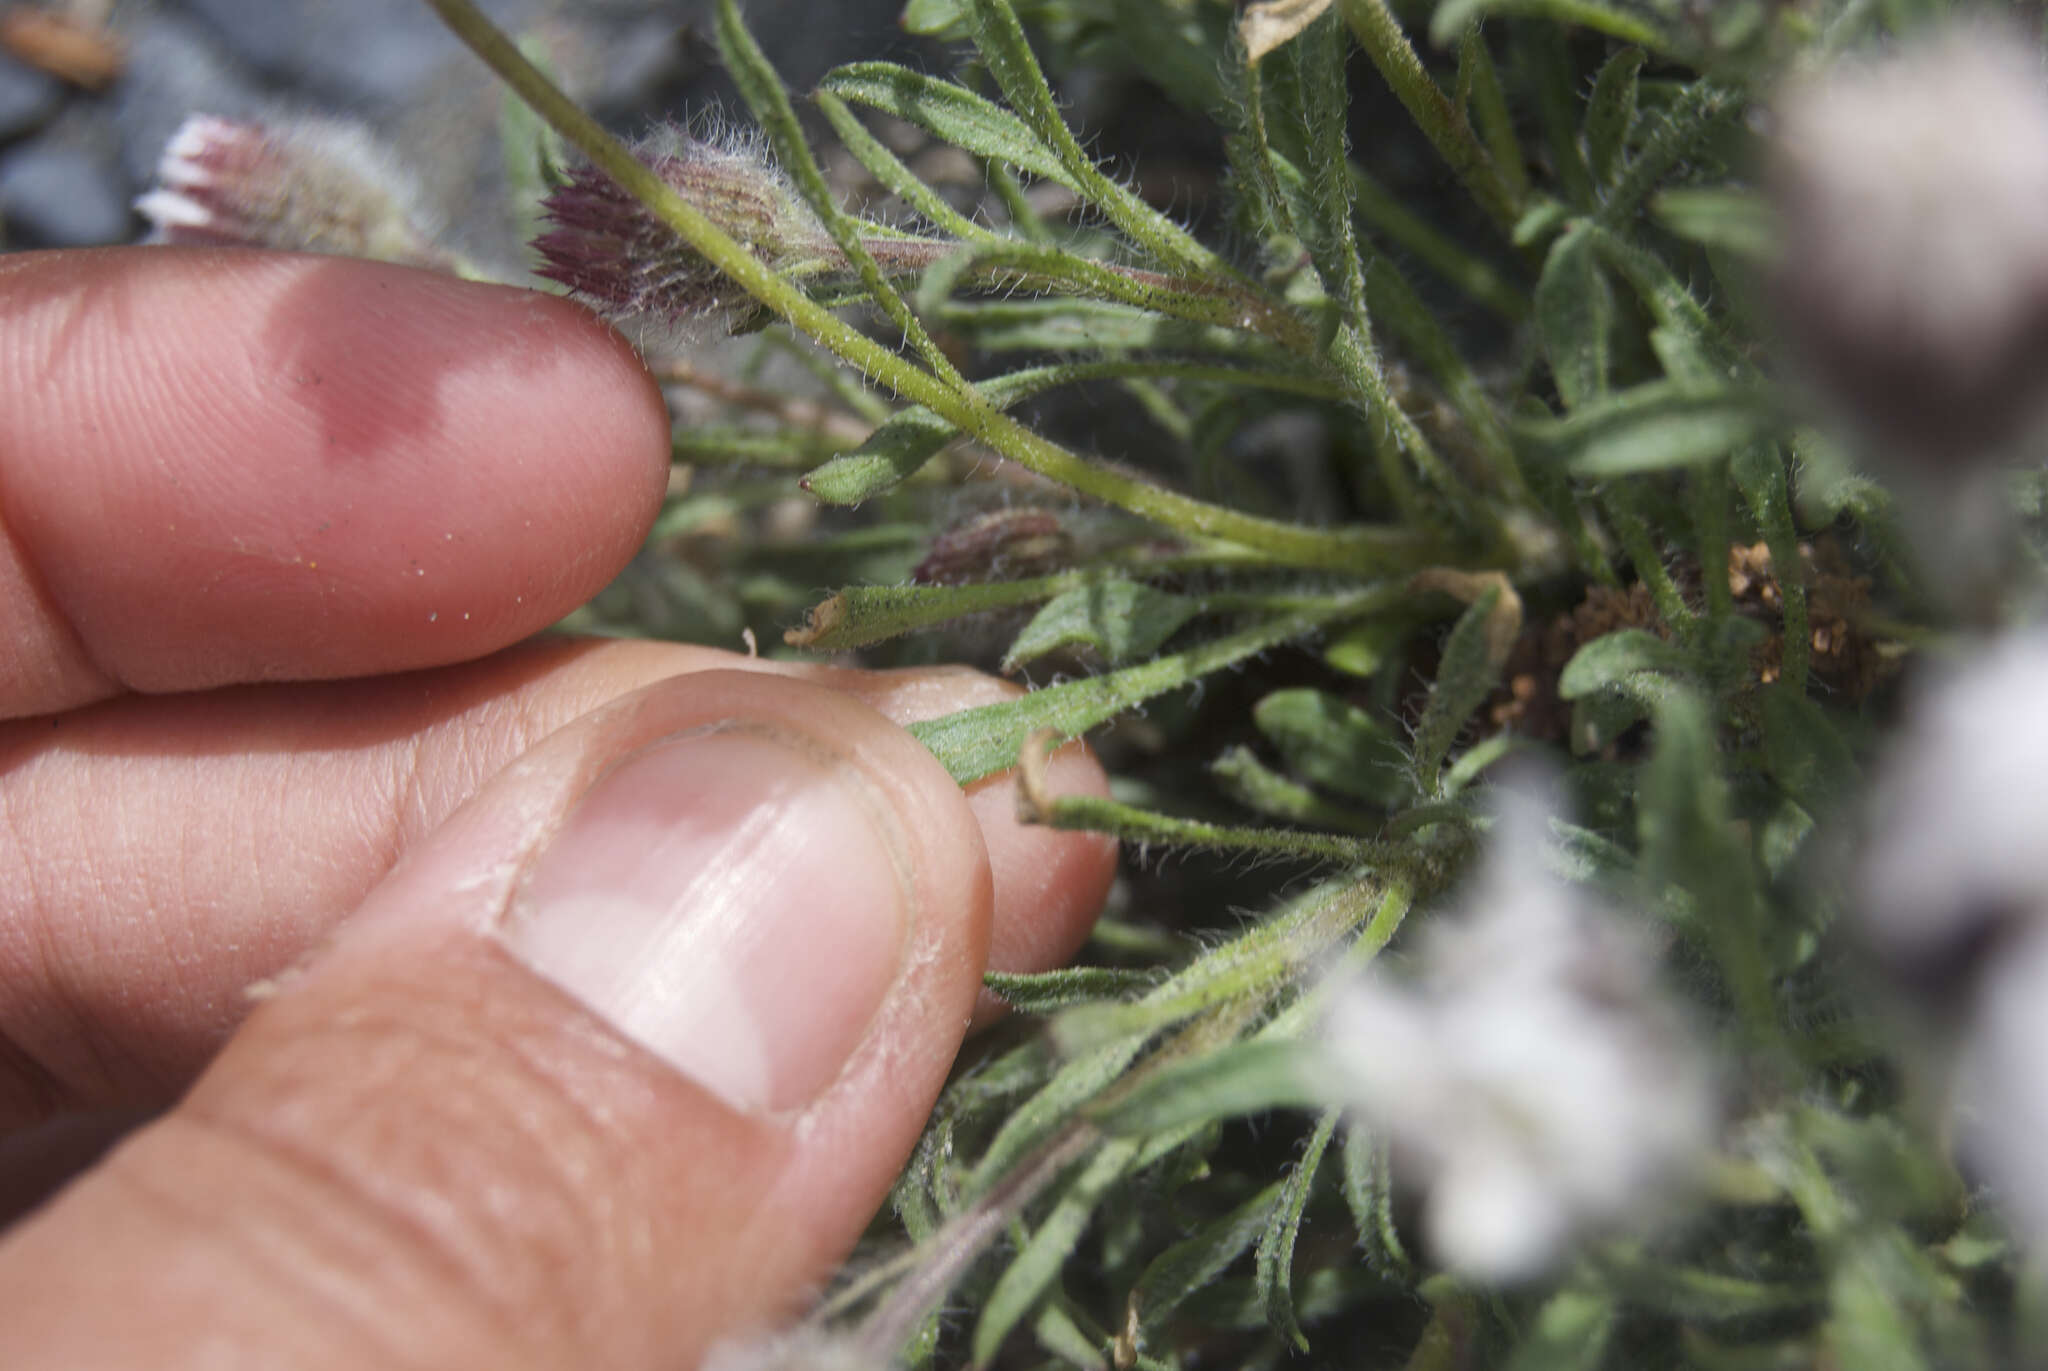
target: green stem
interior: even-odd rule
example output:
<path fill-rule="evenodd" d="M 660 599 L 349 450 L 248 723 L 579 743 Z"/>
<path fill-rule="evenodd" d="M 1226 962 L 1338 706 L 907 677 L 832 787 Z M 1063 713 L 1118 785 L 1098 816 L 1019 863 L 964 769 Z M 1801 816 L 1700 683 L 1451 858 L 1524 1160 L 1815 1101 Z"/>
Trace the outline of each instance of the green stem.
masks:
<path fill-rule="evenodd" d="M 1339 0 L 1341 12 L 1360 44 L 1409 114 L 1480 206 L 1504 233 L 1511 233 L 1519 214 L 1517 198 L 1465 117 L 1429 75 L 1385 0 Z"/>
<path fill-rule="evenodd" d="M 1033 472 L 1097 499 L 1176 530 L 1244 545 L 1281 564 L 1353 573 L 1420 566 L 1411 554 L 1388 554 L 1385 530 L 1361 528 L 1320 529 L 1263 518 L 1193 499 L 1091 463 L 996 411 L 971 388 L 956 389 L 856 330 L 786 281 L 687 202 L 549 81 L 469 0 L 426 0 L 447 26 L 550 124 L 714 266 L 774 313 L 909 401 L 920 403 L 954 423 L 968 436 Z"/>
<path fill-rule="evenodd" d="M 1368 227 L 1415 256 L 1433 272 L 1509 323 L 1520 324 L 1528 317 L 1530 306 L 1523 293 L 1501 276 L 1492 266 L 1459 246 L 1426 219 L 1407 208 L 1401 200 L 1355 164 L 1351 167 L 1355 211 Z"/>
<path fill-rule="evenodd" d="M 1484 36 L 1483 25 L 1475 19 L 1461 42 L 1461 63 L 1471 74 L 1471 109 L 1494 166 L 1518 204 L 1526 198 L 1529 188 L 1524 163 L 1524 154 L 1516 134 L 1498 71 Z"/>
<path fill-rule="evenodd" d="M 1194 274 L 1228 278 L 1235 275 L 1230 266 L 1168 217 L 1155 210 L 1127 188 L 1109 179 L 1080 145 L 1057 106 L 1050 87 L 1010 5 L 989 0 L 967 0 L 969 30 L 989 70 L 1009 102 L 1067 170 L 1078 192 L 1135 242 L 1162 261 Z"/>

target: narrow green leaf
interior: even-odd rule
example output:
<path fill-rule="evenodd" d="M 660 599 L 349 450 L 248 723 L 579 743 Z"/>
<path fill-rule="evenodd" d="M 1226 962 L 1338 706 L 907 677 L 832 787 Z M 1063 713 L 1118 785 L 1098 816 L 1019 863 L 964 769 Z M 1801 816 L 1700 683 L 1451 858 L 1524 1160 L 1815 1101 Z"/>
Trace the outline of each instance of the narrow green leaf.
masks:
<path fill-rule="evenodd" d="M 1257 828 L 1222 825 L 1166 814 L 1094 796 L 1072 795 L 1034 804 L 1032 820 L 1057 829 L 1103 833 L 1133 844 L 1288 857 L 1350 865 L 1368 862 L 1392 862 L 1397 853 L 1388 846 L 1359 838 L 1319 833 L 1296 828 Z"/>
<path fill-rule="evenodd" d="M 1145 1135 L 1217 1120 L 1228 1120 L 1278 1109 L 1315 1108 L 1328 1100 L 1331 1087 L 1311 1053 L 1299 1040 L 1257 1038 L 1228 1045 L 1160 1071 L 1104 1109 L 1091 1113 L 1095 1123 L 1113 1135 Z"/>
<path fill-rule="evenodd" d="M 1617 1313 L 1613 1294 L 1605 1290 L 1567 1287 L 1548 1298 L 1509 1364 L 1509 1371 L 1596 1371 L 1602 1364 Z"/>
<path fill-rule="evenodd" d="M 1132 1292 L 1131 1303 L 1144 1329 L 1157 1329 L 1181 1303 L 1208 1286 L 1265 1232 L 1270 1215 L 1281 1199 L 1284 1182 L 1274 1182 L 1222 1217 L 1203 1226 L 1186 1239 L 1166 1249 L 1150 1262 Z"/>
<path fill-rule="evenodd" d="M 1808 812 L 1816 814 L 1829 813 L 1848 791 L 1858 772 L 1853 750 L 1820 705 L 1787 687 L 1764 691 L 1761 712 L 1761 740 L 1765 763 L 1771 777 Z"/>
<path fill-rule="evenodd" d="M 1725 457 L 1745 443 L 1773 433 L 1783 422 L 1775 394 L 1762 387 L 1732 385 L 1703 387 L 1660 380 L 1602 397 L 1563 419 L 1521 420 L 1516 429 L 1541 457 L 1583 477 L 1606 477 L 1677 468 Z"/>
<path fill-rule="evenodd" d="M 1158 978 L 1146 971 L 1101 967 L 1071 967 L 1043 973 L 1007 973 L 991 971 L 984 973 L 983 985 L 1018 1013 L 1043 1015 L 1079 1004 L 1122 1000 L 1153 987 Z"/>
<path fill-rule="evenodd" d="M 1647 56 L 1641 48 L 1627 47 L 1612 55 L 1598 74 L 1588 104 L 1583 133 L 1590 169 L 1597 184 L 1604 186 L 1611 183 L 1619 171 L 1636 120 L 1638 76 Z"/>
<path fill-rule="evenodd" d="M 806 474 L 802 486 L 825 504 L 855 505 L 884 493 L 915 473 L 960 433 L 956 425 L 922 406 L 908 406 L 879 424 L 864 442 L 850 452 L 842 451 Z M 1238 388 L 1250 387 L 1317 396 L 1333 396 L 1335 388 L 1322 378 L 1293 372 L 1194 364 L 1171 358 L 1131 358 L 1089 362 L 1069 362 L 1023 368 L 978 382 L 976 389 L 994 407 L 1007 410 L 1025 399 L 1061 386 L 1113 379 L 1159 377 Z"/>
<path fill-rule="evenodd" d="M 967 710 L 910 725 L 910 730 L 963 785 L 1014 765 L 1025 737 L 1045 729 L 1065 738 L 1073 737 L 1158 694 L 1189 685 L 1201 677 L 1311 631 L 1328 620 L 1367 613 L 1395 595 L 1384 587 L 1352 597 L 1324 612 L 1286 615 L 1185 651 L 1111 673 L 1035 691 L 1016 700 Z"/>
<path fill-rule="evenodd" d="M 1257 1248 L 1257 1284 L 1262 1294 L 1268 1322 L 1274 1331 L 1304 1353 L 1310 1348 L 1296 1315 L 1293 1287 L 1294 1254 L 1300 1228 L 1317 1173 L 1340 1118 L 1339 1110 L 1327 1110 L 1309 1139 L 1300 1158 L 1286 1179 L 1280 1203 L 1274 1208 Z"/>
<path fill-rule="evenodd" d="M 1471 441 L 1492 472 L 1497 489 L 1514 500 L 1528 500 L 1528 489 L 1509 434 L 1492 397 L 1437 316 L 1391 262 L 1375 258 L 1365 277 L 1370 314 L 1399 342 L 1403 350 L 1436 379 L 1470 434 Z"/>
<path fill-rule="evenodd" d="M 1756 371 L 1720 324 L 1660 257 L 1608 228 L 1591 224 L 1588 229 L 1604 263 L 1633 288 L 1659 329 L 1685 337 L 1705 363 L 1700 375 L 1691 370 L 1673 370 L 1673 379 L 1701 384 L 1732 378 L 1747 383 L 1756 379 Z"/>
<path fill-rule="evenodd" d="M 1707 699 L 1697 690 L 1673 684 L 1654 698 L 1655 741 L 1648 764 L 1641 770 L 1637 825 L 1642 870 L 1651 890 L 1677 889 L 1690 895 L 1698 909 L 1712 913 L 1696 925 L 1717 965 L 1745 1033 L 1754 1042 L 1773 1043 L 1779 1035 L 1777 995 L 1759 924 L 1762 912 L 1751 844 L 1731 824 L 1727 781 L 1721 773 L 1719 737 Z"/>
<path fill-rule="evenodd" d="M 1084 583 L 1093 572 L 1075 571 L 1044 577 L 953 586 L 928 585 L 852 587 L 835 594 L 811 610 L 805 628 L 790 630 L 784 637 L 789 644 L 822 652 L 846 651 L 978 613 L 1021 606 L 1044 601 Z"/>
<path fill-rule="evenodd" d="M 1047 603 L 1013 641 L 1000 666 L 1005 674 L 1060 648 L 1078 645 L 1092 647 L 1110 666 L 1148 657 L 1202 610 L 1199 601 L 1123 578 L 1094 581 L 1066 592 Z"/>
<path fill-rule="evenodd" d="M 866 129 L 845 103 L 829 89 L 815 90 L 812 99 L 833 127 L 843 144 L 879 181 L 937 229 L 967 242 L 1001 237 L 997 233 L 959 213 Z"/>
<path fill-rule="evenodd" d="M 1085 1006 L 1064 1012 L 1054 1024 L 1055 1039 L 1065 1050 L 1094 1052 L 1104 1045 L 1138 1042 L 1190 1017 L 1235 1001 L 1267 994 L 1288 975 L 1318 961 L 1355 928 L 1388 912 L 1388 888 L 1355 872 L 1324 883 L 1222 945 L 1208 950 L 1135 1004 Z"/>
<path fill-rule="evenodd" d="M 1240 746 L 1225 750 L 1209 768 L 1222 791 L 1235 802 L 1255 812 L 1295 824 L 1362 834 L 1377 834 L 1385 826 L 1381 818 L 1329 802 L 1302 784 L 1266 767 L 1248 748 Z"/>
<path fill-rule="evenodd" d="M 1425 790 L 1434 794 L 1442 763 L 1470 715 L 1498 684 L 1500 672 L 1495 617 L 1505 591 L 1496 586 L 1486 590 L 1461 614 L 1446 641 L 1436 678 L 1415 733 L 1414 758 L 1416 774 L 1426 779 Z"/>
<path fill-rule="evenodd" d="M 1323 660 L 1330 666 L 1345 673 L 1367 679 L 1375 677 L 1397 650 L 1409 632 L 1408 625 L 1392 618 L 1366 622 L 1333 637 L 1323 651 Z"/>
<path fill-rule="evenodd" d="M 1811 646 L 1807 591 L 1797 530 L 1793 515 L 1787 475 L 1781 451 L 1775 444 L 1754 443 L 1741 449 L 1731 463 L 1730 474 L 1765 537 L 1779 589 L 1783 621 L 1780 676 L 1786 690 L 1803 696 L 1810 667 Z"/>
<path fill-rule="evenodd" d="M 1466 29 L 1459 41 L 1459 84 L 1470 92 L 1470 116 L 1497 171 L 1506 182 L 1514 202 L 1521 203 L 1527 196 L 1526 156 L 1519 141 L 1496 64 L 1480 23 L 1475 22 Z"/>
<path fill-rule="evenodd" d="M 1575 412 L 1606 394 L 1611 363 L 1611 336 L 1615 316 L 1612 292 L 1595 252 L 1592 235 L 1581 227 L 1559 237 L 1550 248 L 1535 293 L 1535 318 L 1553 378 L 1567 409 Z"/>
<path fill-rule="evenodd" d="M 915 125 L 944 142 L 1025 173 L 1079 190 L 1057 155 L 1041 141 L 1023 121 L 988 100 L 960 86 L 891 63 L 872 61 L 844 65 L 827 74 L 819 88 L 843 99 L 875 108 Z"/>
<path fill-rule="evenodd" d="M 1658 222 L 1675 235 L 1706 246 L 1724 249 L 1750 262 L 1763 263 L 1774 260 L 1777 253 L 1777 227 L 1768 203 L 1759 192 L 1727 187 L 1668 189 L 1652 197 L 1649 209 Z"/>
<path fill-rule="evenodd" d="M 972 1356 L 977 1365 L 989 1364 L 1014 1326 L 1038 1305 L 1078 1242 L 1102 1197 L 1136 1163 L 1142 1143 L 1134 1138 L 1105 1141 L 1077 1176 L 1069 1182 L 1048 1214 L 1001 1275 L 983 1307 L 972 1337 Z"/>
<path fill-rule="evenodd" d="M 1642 672 L 1657 672 L 1682 677 L 1691 676 L 1694 660 L 1684 648 L 1639 628 L 1614 631 L 1581 646 L 1566 665 L 1559 679 L 1559 696 L 1572 701 L 1599 690 L 1624 683 L 1626 679 Z"/>
<path fill-rule="evenodd" d="M 1812 1309 L 1824 1296 L 1824 1290 L 1805 1280 L 1776 1281 L 1753 1279 L 1721 1272 L 1647 1260 L 1639 1255 L 1634 1261 L 1602 1263 L 1601 1274 L 1611 1282 L 1620 1296 L 1647 1312 L 1688 1321 L 1757 1320 Z M 1862 1366 L 1870 1363 L 1837 1363 Z"/>
<path fill-rule="evenodd" d="M 1308 781 L 1388 809 L 1398 808 L 1416 799 L 1413 760 L 1389 728 L 1367 712 L 1335 696 L 1307 687 L 1269 693 L 1252 711 L 1257 728 L 1280 750 L 1291 770 Z"/>
<path fill-rule="evenodd" d="M 1719 125 L 1737 115 L 1746 104 L 1738 90 L 1703 79 L 1681 86 L 1674 102 L 1645 114 L 1635 153 L 1620 170 L 1598 211 L 1601 222 L 1611 227 L 1625 224 L 1637 214 L 1644 202 L 1707 144 Z"/>
<path fill-rule="evenodd" d="M 1637 12 L 1595 0 L 1447 0 L 1436 9 L 1430 21 L 1430 39 L 1440 47 L 1449 47 L 1460 32 L 1483 15 L 1514 15 L 1544 18 L 1561 24 L 1581 26 L 1625 42 L 1638 44 L 1660 52 L 1671 52 L 1673 46 L 1662 33 L 1650 27 Z"/>
<path fill-rule="evenodd" d="M 1055 1299 L 1044 1305 L 1033 1325 L 1033 1335 L 1039 1345 L 1069 1367 L 1081 1368 L 1085 1371 L 1106 1371 L 1108 1364 L 1104 1355 L 1107 1336 L 1092 1336 L 1078 1325 L 1069 1302 Z"/>
<path fill-rule="evenodd" d="M 1388 1146 L 1370 1131 L 1353 1123 L 1346 1128 L 1341 1154 L 1344 1198 L 1351 1212 L 1368 1265 L 1382 1275 L 1404 1278 L 1413 1267 L 1393 1221 L 1393 1193 Z"/>
<path fill-rule="evenodd" d="M 1247 72 L 1259 107 L 1253 130 L 1264 151 L 1277 153 L 1300 172 L 1293 182 L 1299 191 L 1289 196 L 1295 231 L 1306 248 L 1327 295 L 1355 318 L 1362 319 L 1364 278 L 1353 218 L 1345 120 L 1349 105 L 1343 62 L 1348 50 L 1334 8 L 1324 12 L 1299 37 Z"/>
<path fill-rule="evenodd" d="M 906 32 L 921 36 L 952 40 L 964 36 L 965 16 L 961 0 L 909 0 L 900 17 L 900 24 Z"/>
<path fill-rule="evenodd" d="M 1354 206 L 1358 216 L 1370 230 L 1381 235 L 1437 275 L 1507 321 L 1518 324 L 1528 315 L 1528 303 L 1520 287 L 1505 279 L 1494 266 L 1456 242 L 1425 217 L 1415 213 L 1397 196 L 1354 164 L 1351 169 Z"/>
<path fill-rule="evenodd" d="M 856 506 L 888 491 L 919 470 L 960 434 L 957 426 L 922 406 L 908 406 L 877 427 L 855 450 L 833 457 L 805 474 L 799 485 L 825 505 Z"/>
<path fill-rule="evenodd" d="M 1066 175 L 1063 181 L 1101 212 L 1139 246 L 1161 260 L 1202 274 L 1231 275 L 1222 261 L 1167 216 L 1152 208 L 1130 189 L 1111 180 L 1089 159 L 1068 127 L 1009 0 L 966 0 L 969 34 L 1004 96 L 1043 146 L 1053 150 Z"/>

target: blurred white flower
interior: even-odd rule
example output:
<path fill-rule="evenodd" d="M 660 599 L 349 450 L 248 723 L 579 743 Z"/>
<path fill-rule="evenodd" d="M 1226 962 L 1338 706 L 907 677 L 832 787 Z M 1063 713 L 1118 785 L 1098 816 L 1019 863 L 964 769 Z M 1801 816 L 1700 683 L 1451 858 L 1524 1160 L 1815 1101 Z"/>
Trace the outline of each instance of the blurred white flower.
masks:
<path fill-rule="evenodd" d="M 1985 969 L 1967 1025 L 1956 1076 L 1954 1101 L 1966 1159 L 1989 1180 L 1992 1194 L 2017 1229 L 2037 1252 L 2048 1251 L 2048 1157 L 2044 1157 L 2043 1141 L 2048 1138 L 2048 927 L 2037 922 L 2011 941 Z"/>
<path fill-rule="evenodd" d="M 2048 236 L 2041 232 L 2042 208 L 2048 204 L 2048 90 L 2036 44 L 2017 29 L 1980 20 L 1914 37 L 1879 55 L 1846 59 L 1791 84 L 1776 101 L 1771 180 L 1783 215 L 1784 253 L 1778 291 L 1782 319 L 1810 375 L 1848 412 L 1864 439 L 1893 459 L 1944 466 L 2005 443 L 2039 416 L 2048 381 Z"/>
<path fill-rule="evenodd" d="M 1524 1280 L 1547 1269 L 1584 1232 L 1641 1226 L 1683 1185 L 1714 1138 L 1719 1113 L 1714 1069 L 1682 1013 L 1660 992 L 1656 940 L 1553 879 L 1541 864 L 1546 812 L 1532 797 L 1518 796 L 1503 808 L 1483 875 L 1458 908 L 1438 918 L 1425 934 L 1414 983 L 1405 987 L 1378 973 L 1335 994 L 1325 1025 L 1326 1053 L 1366 1121 L 1392 1138 L 1399 1167 L 1427 1186 L 1426 1234 L 1437 1258 L 1467 1275 L 1494 1283 Z"/>
<path fill-rule="evenodd" d="M 2048 630 L 2035 628 L 2005 635 L 1922 691 L 1877 777 L 1859 871 L 1855 912 L 1859 932 L 1892 983 L 1923 1012 L 1918 1041 L 1956 1118 L 1963 1157 L 1984 1177 L 2019 1229 L 2038 1247 L 2048 1246 L 2048 1167 L 2041 1150 L 2048 1133 L 2048 725 L 2040 705 L 2048 679 Z"/>
<path fill-rule="evenodd" d="M 1882 763 L 1872 794 L 1868 836 L 1857 878 L 1857 913 L 1863 934 L 1893 976 L 1930 994 L 1945 994 L 1975 963 L 2003 925 L 2048 917 L 2048 721 L 2041 709 L 2048 683 L 2048 631 L 2037 629 L 2008 635 L 1918 693 L 1903 731 Z"/>
<path fill-rule="evenodd" d="M 451 261 L 434 246 L 423 194 L 405 167 L 362 126 L 341 120 L 293 118 L 258 123 L 198 114 L 188 117 L 168 142 L 157 167 L 158 186 L 136 201 L 136 209 L 153 225 L 150 242 L 255 246 L 365 257 L 447 270 Z"/>

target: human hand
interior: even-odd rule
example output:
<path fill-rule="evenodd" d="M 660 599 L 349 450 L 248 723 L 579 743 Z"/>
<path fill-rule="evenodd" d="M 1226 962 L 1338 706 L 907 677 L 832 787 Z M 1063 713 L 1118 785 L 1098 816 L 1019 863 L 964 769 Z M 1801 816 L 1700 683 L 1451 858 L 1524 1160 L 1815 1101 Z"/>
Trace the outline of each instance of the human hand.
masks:
<path fill-rule="evenodd" d="M 656 643 L 519 642 L 588 597 L 633 554 L 661 501 L 669 442 L 659 395 L 623 342 L 564 301 L 355 261 L 161 250 L 0 257 L 0 773 L 0 1132 L 0 1165 L 28 1157 L 58 1119 L 162 1113 L 0 1241 L 0 1366 L 688 1366 L 715 1338 L 786 1316 L 852 1244 L 913 1143 L 975 1007 L 981 969 L 1054 965 L 1084 937 L 1114 864 L 1102 840 L 1018 826 L 1003 780 L 964 795 L 897 723 L 949 711 L 1006 689 L 970 672 L 867 673 L 781 665 Z M 1054 760 L 1061 789 L 1100 789 L 1094 763 L 1076 748 Z"/>

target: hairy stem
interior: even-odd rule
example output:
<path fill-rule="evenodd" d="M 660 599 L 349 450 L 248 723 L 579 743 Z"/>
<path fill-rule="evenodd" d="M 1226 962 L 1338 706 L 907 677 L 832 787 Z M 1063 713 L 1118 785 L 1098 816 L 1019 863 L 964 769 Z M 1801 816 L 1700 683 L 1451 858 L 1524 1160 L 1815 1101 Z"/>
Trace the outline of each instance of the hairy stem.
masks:
<path fill-rule="evenodd" d="M 687 202 L 557 88 L 468 0 L 426 0 L 447 26 L 548 123 L 678 234 L 690 247 L 779 317 L 908 400 L 923 405 L 957 425 L 968 436 L 1036 473 L 1096 499 L 1182 532 L 1237 543 L 1279 564 L 1358 573 L 1410 567 L 1432 560 L 1390 551 L 1386 530 L 1360 527 L 1323 529 L 1263 518 L 1190 498 L 1092 463 L 1029 430 L 992 407 L 970 387 L 955 388 L 859 332 L 781 277 Z"/>
<path fill-rule="evenodd" d="M 1340 0 L 1340 10 L 1358 41 L 1404 107 L 1476 201 L 1504 232 L 1511 232 L 1520 212 L 1514 193 L 1464 115 L 1431 78 L 1385 0 Z"/>

